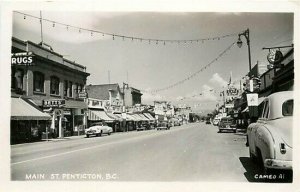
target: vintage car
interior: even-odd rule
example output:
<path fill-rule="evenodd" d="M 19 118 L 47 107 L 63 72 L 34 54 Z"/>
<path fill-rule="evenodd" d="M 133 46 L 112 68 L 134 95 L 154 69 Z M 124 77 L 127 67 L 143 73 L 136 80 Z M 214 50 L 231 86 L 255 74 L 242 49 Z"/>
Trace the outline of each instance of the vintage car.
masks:
<path fill-rule="evenodd" d="M 205 124 L 211 124 L 210 118 L 207 118 L 205 122 L 207 123 Z"/>
<path fill-rule="evenodd" d="M 92 126 L 86 129 L 85 130 L 86 137 L 89 138 L 91 135 L 100 136 L 103 134 L 107 134 L 110 135 L 113 131 L 113 129 L 105 124 L 104 122 L 100 122 L 96 124 L 95 124 Z"/>
<path fill-rule="evenodd" d="M 235 134 L 236 130 L 236 125 L 234 119 L 230 117 L 222 117 L 219 122 L 218 126 L 219 130 L 219 132 L 223 132 L 221 131 L 226 130 L 233 131 Z"/>
<path fill-rule="evenodd" d="M 219 122 L 220 122 L 220 118 L 214 118 L 212 123 L 214 124 L 212 125 L 218 126 Z"/>
<path fill-rule="evenodd" d="M 160 121 L 160 123 L 159 121 L 156 129 L 159 130 L 161 130 L 166 129 L 164 130 L 169 130 L 171 126 L 171 123 L 168 121 Z"/>
<path fill-rule="evenodd" d="M 249 146 L 249 150 L 250 158 L 256 162 L 260 165 L 266 173 L 272 172 L 276 169 L 287 170 L 292 170 L 292 158 L 293 148 L 292 144 L 293 114 L 293 91 L 284 91 L 282 92 L 274 93 L 264 99 L 262 103 L 258 107 L 258 111 L 259 117 L 256 123 L 250 124 L 247 129 L 247 142 Z"/>

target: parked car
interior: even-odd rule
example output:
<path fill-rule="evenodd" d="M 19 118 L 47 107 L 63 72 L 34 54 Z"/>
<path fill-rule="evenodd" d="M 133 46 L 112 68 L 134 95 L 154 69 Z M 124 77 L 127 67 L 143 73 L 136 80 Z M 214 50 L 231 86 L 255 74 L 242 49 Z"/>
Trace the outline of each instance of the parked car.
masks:
<path fill-rule="evenodd" d="M 160 121 L 158 124 L 157 128 L 155 129 L 159 130 L 166 129 L 164 130 L 169 130 L 171 126 L 171 123 L 168 121 Z"/>
<path fill-rule="evenodd" d="M 284 170 L 292 170 L 292 152 L 293 154 L 292 138 L 293 106 L 293 91 L 285 91 L 272 94 L 264 99 L 262 103 L 258 107 L 259 117 L 256 123 L 250 124 L 247 129 L 247 142 L 249 146 L 249 150 L 250 158 L 259 164 L 267 173 L 275 169 Z"/>
<path fill-rule="evenodd" d="M 207 118 L 206 120 L 206 124 L 211 124 L 210 118 Z"/>
<path fill-rule="evenodd" d="M 179 119 L 175 118 L 174 117 L 171 121 L 172 126 L 180 126 L 181 124 Z"/>
<path fill-rule="evenodd" d="M 107 123 L 102 122 L 98 122 L 100 123 L 95 124 L 92 126 L 86 129 L 85 130 L 86 137 L 89 138 L 91 135 L 100 136 L 103 134 L 107 134 L 110 135 L 113 131 L 114 130 L 110 127 L 105 124 Z"/>
<path fill-rule="evenodd" d="M 236 124 L 233 118 L 229 117 L 222 117 L 219 122 L 218 126 L 219 130 L 219 132 L 222 132 L 224 130 L 229 130 L 234 132 L 235 134 L 236 130 Z"/>
<path fill-rule="evenodd" d="M 218 126 L 220 119 L 218 118 L 214 118 L 213 121 L 213 125 Z"/>

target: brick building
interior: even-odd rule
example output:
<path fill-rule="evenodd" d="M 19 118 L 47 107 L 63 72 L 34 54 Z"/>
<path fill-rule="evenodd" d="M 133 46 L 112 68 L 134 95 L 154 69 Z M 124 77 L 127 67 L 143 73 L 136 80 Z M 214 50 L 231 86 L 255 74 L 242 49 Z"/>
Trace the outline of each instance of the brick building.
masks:
<path fill-rule="evenodd" d="M 57 137 L 72 136 L 70 135 L 78 134 L 79 128 L 83 129 L 86 124 L 86 115 L 87 106 L 84 101 L 85 87 L 87 78 L 90 74 L 86 72 L 86 67 L 66 59 L 61 55 L 53 51 L 53 50 L 50 46 L 43 43 L 37 44 L 30 41 L 23 41 L 13 37 L 12 42 L 11 87 L 11 93 L 12 97 L 20 97 L 28 100 L 34 105 L 51 115 L 51 121 L 48 132 L 49 130 L 51 132 L 50 136 Z M 41 133 L 46 131 L 42 128 Z"/>

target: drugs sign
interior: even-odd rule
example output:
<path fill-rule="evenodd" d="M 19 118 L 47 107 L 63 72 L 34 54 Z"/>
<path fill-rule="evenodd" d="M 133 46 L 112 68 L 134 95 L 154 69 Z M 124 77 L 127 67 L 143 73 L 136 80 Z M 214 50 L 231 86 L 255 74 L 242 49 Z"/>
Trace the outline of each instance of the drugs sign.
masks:
<path fill-rule="evenodd" d="M 33 65 L 33 56 L 31 52 L 27 52 L 23 53 L 18 53 L 12 54 L 11 61 L 11 65 Z"/>

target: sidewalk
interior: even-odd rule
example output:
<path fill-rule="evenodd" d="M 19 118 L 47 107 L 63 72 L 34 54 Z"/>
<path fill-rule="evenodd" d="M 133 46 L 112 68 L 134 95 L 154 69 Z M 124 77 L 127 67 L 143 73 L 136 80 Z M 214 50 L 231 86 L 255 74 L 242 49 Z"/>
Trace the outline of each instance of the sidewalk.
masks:
<path fill-rule="evenodd" d="M 57 141 L 72 140 L 81 139 L 87 136 L 85 135 L 80 135 L 78 136 L 70 136 L 62 138 L 57 138 L 45 139 L 41 139 L 41 141 Z"/>

